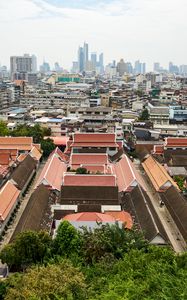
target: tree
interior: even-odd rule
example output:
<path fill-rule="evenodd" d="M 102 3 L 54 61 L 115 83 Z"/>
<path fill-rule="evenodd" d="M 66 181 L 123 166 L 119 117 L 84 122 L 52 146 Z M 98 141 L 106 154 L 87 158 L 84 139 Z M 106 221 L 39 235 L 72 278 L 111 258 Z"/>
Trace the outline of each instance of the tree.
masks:
<path fill-rule="evenodd" d="M 48 157 L 50 154 L 56 147 L 53 142 L 54 141 L 49 138 L 45 139 L 44 138 L 41 142 L 41 148 L 43 151 L 43 155 L 44 157 Z"/>
<path fill-rule="evenodd" d="M 78 169 L 77 167 L 76 174 L 87 174 L 88 172 L 86 168 L 79 167 Z"/>
<path fill-rule="evenodd" d="M 65 220 L 63 221 L 62 221 L 57 230 L 57 232 L 56 236 L 54 240 L 54 253 L 61 256 L 68 257 L 69 257 L 80 252 L 81 244 L 82 241 L 81 240 L 79 232 L 67 221 Z"/>
<path fill-rule="evenodd" d="M 5 122 L 1 121 L 0 122 L 0 136 L 8 136 L 10 133 Z"/>
<path fill-rule="evenodd" d="M 144 109 L 141 114 L 139 118 L 140 122 L 141 121 L 149 120 L 149 113 L 147 109 Z"/>
<path fill-rule="evenodd" d="M 16 270 L 23 270 L 32 265 L 32 264 L 41 263 L 43 262 L 45 258 L 49 256 L 52 241 L 50 236 L 44 231 L 39 232 L 31 231 L 26 231 L 19 234 L 16 238 L 14 242 L 5 246 L 2 250 L 0 254 L 0 259 L 10 267 L 8 268 L 12 268 Z"/>
<path fill-rule="evenodd" d="M 5 300 L 44 300 L 54 299 L 55 300 L 61 299 L 72 300 L 79 300 L 86 299 L 86 287 L 85 280 L 83 275 L 78 269 L 74 267 L 67 261 L 60 262 L 62 263 L 52 265 L 44 266 L 36 266 L 27 271 L 27 273 L 21 276 L 14 276 L 10 277 L 9 282 L 10 289 L 9 287 L 6 297 L 5 295 Z"/>
<path fill-rule="evenodd" d="M 83 243 L 82 250 L 82 254 L 86 263 L 91 264 L 99 261 L 106 256 L 110 256 L 116 259 L 119 259 L 123 257 L 123 255 L 133 249 L 146 249 L 148 244 L 141 233 L 137 229 L 131 230 L 126 229 L 123 227 L 119 227 L 118 222 L 114 225 L 105 224 L 107 225 L 101 225 L 93 230 L 84 227 L 81 235 Z"/>

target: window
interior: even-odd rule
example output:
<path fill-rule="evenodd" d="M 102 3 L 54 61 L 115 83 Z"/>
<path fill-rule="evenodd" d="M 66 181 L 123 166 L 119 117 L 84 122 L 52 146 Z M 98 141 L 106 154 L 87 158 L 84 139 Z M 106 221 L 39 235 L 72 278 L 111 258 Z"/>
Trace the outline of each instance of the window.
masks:
<path fill-rule="evenodd" d="M 115 151 L 117 149 L 114 147 L 109 147 L 110 152 L 111 151 Z"/>

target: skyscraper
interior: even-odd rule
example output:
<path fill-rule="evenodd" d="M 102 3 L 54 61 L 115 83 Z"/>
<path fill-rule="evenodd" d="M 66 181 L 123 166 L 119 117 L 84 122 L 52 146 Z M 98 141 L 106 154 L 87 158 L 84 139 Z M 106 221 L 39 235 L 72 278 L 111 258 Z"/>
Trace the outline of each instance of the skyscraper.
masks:
<path fill-rule="evenodd" d="M 83 72 L 84 70 L 85 64 L 84 49 L 83 47 L 79 47 L 78 52 L 78 70 L 79 72 Z"/>
<path fill-rule="evenodd" d="M 159 72 L 160 70 L 160 63 L 156 62 L 155 61 L 153 69 L 155 72 Z"/>
<path fill-rule="evenodd" d="M 84 42 L 83 50 L 84 56 L 84 69 L 85 71 L 88 60 L 89 56 L 88 43 L 86 43 Z"/>
<path fill-rule="evenodd" d="M 93 65 L 94 68 L 96 68 L 97 62 L 97 54 L 98 53 L 94 52 L 92 53 L 91 54 L 91 61 Z"/>
<path fill-rule="evenodd" d="M 99 56 L 99 61 L 100 73 L 104 73 L 104 56 L 102 52 Z"/>

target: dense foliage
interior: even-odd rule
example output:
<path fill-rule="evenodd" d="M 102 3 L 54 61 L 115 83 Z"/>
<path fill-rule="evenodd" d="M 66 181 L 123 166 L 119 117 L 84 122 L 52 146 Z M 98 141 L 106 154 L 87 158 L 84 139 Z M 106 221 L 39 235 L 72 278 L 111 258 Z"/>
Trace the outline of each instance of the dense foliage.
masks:
<path fill-rule="evenodd" d="M 53 240 L 47 233 L 41 232 L 37 233 L 31 231 L 19 234 L 14 243 L 5 247 L 0 254 L 0 258 L 10 266 L 14 266 L 17 271 L 24 270 L 24 273 L 20 272 L 11 276 L 0 284 L 0 299 L 10 300 L 14 299 L 43 300 L 72 300 L 76 299 L 101 300 L 164 300 L 168 299 L 173 300 L 177 299 L 182 300 L 187 300 L 187 253 L 178 256 L 168 247 L 162 247 L 150 246 L 136 229 L 130 231 L 119 227 L 117 224 L 112 226 L 98 224 L 98 228 L 93 231 L 85 228 L 78 232 L 69 222 L 65 221 L 60 224 L 55 237 Z"/>
<path fill-rule="evenodd" d="M 144 109 L 141 114 L 139 118 L 139 121 L 144 121 L 149 120 L 149 113 L 147 109 Z"/>

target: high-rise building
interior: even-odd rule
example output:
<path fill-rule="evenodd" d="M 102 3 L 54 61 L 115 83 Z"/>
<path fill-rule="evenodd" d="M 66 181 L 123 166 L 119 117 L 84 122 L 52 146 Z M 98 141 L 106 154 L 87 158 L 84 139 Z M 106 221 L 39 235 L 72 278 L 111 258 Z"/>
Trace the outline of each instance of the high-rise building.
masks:
<path fill-rule="evenodd" d="M 86 43 L 84 42 L 83 50 L 84 56 L 84 70 L 85 70 L 87 63 L 89 59 L 89 54 L 88 43 Z"/>
<path fill-rule="evenodd" d="M 28 80 L 28 73 L 36 73 L 37 71 L 37 60 L 35 55 L 30 56 L 29 54 L 25 54 L 22 56 L 11 56 L 10 59 L 10 72 L 12 80 L 20 79 L 21 80 Z"/>
<path fill-rule="evenodd" d="M 85 62 L 84 57 L 84 51 L 83 47 L 79 47 L 78 52 L 78 70 L 79 72 L 83 72 L 84 70 L 84 60 Z"/>
<path fill-rule="evenodd" d="M 99 63 L 100 73 L 104 73 L 104 56 L 102 52 L 99 56 Z"/>
<path fill-rule="evenodd" d="M 98 53 L 95 52 L 91 53 L 91 62 L 94 68 L 96 68 L 97 62 L 97 54 Z"/>
<path fill-rule="evenodd" d="M 37 73 L 37 57 L 34 55 L 32 55 L 32 73 Z"/>
<path fill-rule="evenodd" d="M 51 72 L 50 71 L 50 67 L 49 63 L 45 62 L 43 62 L 43 63 L 40 67 L 40 72 L 45 73 Z"/>
<path fill-rule="evenodd" d="M 117 71 L 119 75 L 119 76 L 123 76 L 125 72 L 126 74 L 127 72 L 127 66 L 123 59 L 121 59 L 119 63 L 118 61 L 117 67 Z"/>
<path fill-rule="evenodd" d="M 145 74 L 146 72 L 146 63 L 141 63 L 139 60 L 135 62 L 135 66 L 134 71 L 135 74 Z"/>
<path fill-rule="evenodd" d="M 159 62 L 155 62 L 153 68 L 154 73 L 155 72 L 159 72 L 160 70 L 160 63 Z"/>
<path fill-rule="evenodd" d="M 180 65 L 179 70 L 180 74 L 182 74 L 186 75 L 187 73 L 187 65 Z"/>
<path fill-rule="evenodd" d="M 169 73 L 173 73 L 178 74 L 179 72 L 179 68 L 176 64 L 175 66 L 172 62 L 169 62 Z"/>
<path fill-rule="evenodd" d="M 23 73 L 21 72 L 30 73 L 35 73 L 36 71 L 36 56 L 30 56 L 29 54 L 25 54 L 22 56 L 11 56 L 10 59 L 10 70 L 11 74 L 16 73 Z"/>

